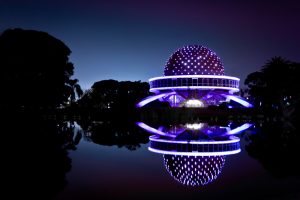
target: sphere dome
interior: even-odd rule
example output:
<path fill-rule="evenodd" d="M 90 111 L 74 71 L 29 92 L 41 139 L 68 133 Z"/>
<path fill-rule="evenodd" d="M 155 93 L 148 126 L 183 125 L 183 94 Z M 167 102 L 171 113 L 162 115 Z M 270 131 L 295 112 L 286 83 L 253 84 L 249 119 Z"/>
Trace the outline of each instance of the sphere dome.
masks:
<path fill-rule="evenodd" d="M 164 76 L 181 75 L 224 75 L 224 67 L 216 53 L 205 47 L 200 45 L 190 45 L 179 49 L 173 54 L 172 54 L 164 68 Z"/>
<path fill-rule="evenodd" d="M 202 186 L 207 184 L 215 180 L 220 173 L 225 163 L 225 156 L 191 156 L 169 155 L 164 155 L 164 163 L 167 170 L 173 178 L 181 183 L 181 184 L 191 186 Z"/>

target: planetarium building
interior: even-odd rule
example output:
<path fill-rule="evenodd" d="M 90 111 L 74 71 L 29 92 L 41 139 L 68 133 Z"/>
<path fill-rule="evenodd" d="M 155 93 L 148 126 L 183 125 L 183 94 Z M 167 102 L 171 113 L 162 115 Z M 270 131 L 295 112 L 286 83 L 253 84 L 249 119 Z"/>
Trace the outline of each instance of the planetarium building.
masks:
<path fill-rule="evenodd" d="M 155 95 L 148 97 L 137 104 L 137 107 L 142 107 L 151 102 L 157 100 L 169 103 L 171 107 L 206 107 L 212 105 L 218 105 L 224 102 L 234 101 L 236 105 L 239 105 L 245 107 L 251 107 L 253 106 L 240 97 L 234 94 L 239 91 L 239 78 L 225 75 L 223 66 L 220 59 L 216 54 L 216 53 L 203 46 L 197 45 L 190 45 L 179 49 L 173 54 L 172 54 L 164 68 L 164 76 L 156 77 L 149 79 L 150 89 Z"/>

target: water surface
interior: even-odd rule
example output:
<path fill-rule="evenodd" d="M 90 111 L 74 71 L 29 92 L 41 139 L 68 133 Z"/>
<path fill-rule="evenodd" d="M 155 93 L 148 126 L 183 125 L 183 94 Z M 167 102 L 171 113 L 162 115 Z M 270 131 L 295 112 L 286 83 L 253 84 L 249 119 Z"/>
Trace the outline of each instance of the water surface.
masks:
<path fill-rule="evenodd" d="M 249 155 L 244 146 L 249 144 L 249 135 L 253 131 L 247 131 L 239 134 L 241 141 L 241 152 L 236 154 L 226 156 L 225 163 L 220 173 L 214 181 L 202 186 L 190 186 L 184 185 L 173 178 L 167 170 L 164 164 L 163 155 L 148 151 L 149 143 L 141 143 L 134 148 L 126 148 L 126 145 L 118 145 L 119 142 L 99 145 L 93 142 L 88 134 L 82 138 L 75 151 L 70 151 L 69 156 L 72 161 L 72 169 L 66 175 L 67 184 L 63 190 L 57 194 L 56 199 L 160 199 L 170 198 L 175 199 L 228 199 L 251 199 L 255 198 L 264 199 L 299 199 L 299 192 L 300 180 L 297 175 L 290 174 L 286 176 L 276 177 L 269 170 L 265 169 L 261 162 Z M 281 158 L 278 157 L 277 163 L 283 164 Z M 290 169 L 287 166 L 295 163 L 286 163 L 287 167 L 282 170 Z M 107 134 L 98 130 L 98 132 L 92 134 Z"/>

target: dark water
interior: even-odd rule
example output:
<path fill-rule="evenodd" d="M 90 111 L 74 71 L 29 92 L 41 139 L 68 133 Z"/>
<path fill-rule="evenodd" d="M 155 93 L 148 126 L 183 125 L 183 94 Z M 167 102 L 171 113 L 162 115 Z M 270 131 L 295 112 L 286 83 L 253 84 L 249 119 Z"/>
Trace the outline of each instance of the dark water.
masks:
<path fill-rule="evenodd" d="M 129 124 L 108 123 L 94 121 L 76 123 L 51 121 L 44 124 L 38 120 L 22 121 L 17 126 L 15 121 L 10 124 L 6 123 L 2 126 L 10 126 L 13 134 L 15 153 L 9 150 L 8 158 L 5 158 L 6 163 L 10 163 L 9 168 L 10 175 L 7 184 L 8 188 L 13 191 L 10 196 L 21 191 L 24 197 L 44 199 L 191 199 L 300 199 L 299 158 L 298 143 L 299 133 L 286 127 L 271 125 L 265 128 L 255 124 L 250 128 L 237 134 L 240 139 L 240 152 L 235 154 L 218 156 L 224 158 L 224 163 L 219 164 L 220 171 L 215 173 L 213 178 L 203 185 L 191 186 L 184 184 L 174 177 L 166 167 L 171 162 L 172 156 L 165 156 L 166 162 L 163 154 L 155 153 L 148 150 L 150 144 L 148 138 L 150 134 L 133 123 Z M 271 130 L 274 139 L 268 139 Z M 27 133 L 28 129 L 32 129 L 31 133 Z M 209 156 L 216 160 L 217 156 Z"/>
<path fill-rule="evenodd" d="M 98 145 L 83 138 L 77 147 L 76 151 L 71 152 L 69 156 L 72 160 L 72 169 L 67 175 L 68 184 L 63 192 L 58 194 L 57 199 L 98 199 L 102 198 L 113 199 L 163 199 L 167 198 L 180 199 L 184 198 L 201 199 L 222 199 L 226 198 L 235 199 L 251 199 L 255 198 L 268 199 L 300 199 L 299 193 L 300 179 L 292 174 L 285 177 L 276 177 L 272 176 L 271 172 L 267 171 L 257 159 L 251 158 L 245 150 L 245 146 L 250 141 L 245 141 L 249 137 L 244 133 L 240 133 L 241 141 L 241 152 L 236 154 L 225 156 L 225 163 L 220 173 L 214 181 L 202 186 L 186 186 L 174 179 L 167 170 L 163 159 L 163 155 L 148 151 L 149 143 L 142 145 L 132 152 L 125 147 Z M 288 167 L 281 170 L 289 170 Z"/>

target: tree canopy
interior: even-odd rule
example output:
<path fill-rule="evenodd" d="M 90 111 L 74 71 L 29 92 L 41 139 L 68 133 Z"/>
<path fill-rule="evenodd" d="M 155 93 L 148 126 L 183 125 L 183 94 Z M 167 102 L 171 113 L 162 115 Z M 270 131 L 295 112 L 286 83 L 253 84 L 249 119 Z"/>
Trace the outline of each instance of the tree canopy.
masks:
<path fill-rule="evenodd" d="M 247 85 L 249 89 L 249 93 L 255 106 L 260 107 L 267 109 L 274 109 L 278 110 L 283 111 L 290 107 L 294 107 L 299 104 L 300 92 L 300 84 L 296 82 L 300 75 L 300 63 L 290 61 L 281 57 L 273 57 L 258 71 L 252 73 L 248 75 L 245 81 L 245 85 Z"/>
<path fill-rule="evenodd" d="M 130 81 L 121 81 L 121 82 L 114 80 L 103 80 L 101 81 L 95 82 L 92 86 L 90 90 L 86 91 L 86 92 L 78 102 L 81 107 L 89 107 L 95 109 L 108 109 L 116 111 L 125 110 L 129 111 L 135 108 L 135 104 L 140 100 L 145 97 L 149 95 L 149 84 L 145 82 L 135 81 L 134 82 Z"/>
<path fill-rule="evenodd" d="M 74 66 L 69 60 L 68 56 L 70 55 L 71 51 L 63 42 L 45 32 L 32 30 L 14 29 L 9 29 L 0 34 L 0 59 L 1 75 L 0 82 L 2 86 L 2 92 L 3 94 L 0 101 L 0 105 L 5 106 L 7 105 L 13 107 L 50 107 L 55 108 L 73 99 L 75 95 L 75 89 L 79 92 L 79 96 L 82 93 L 77 79 L 72 80 L 71 77 L 74 72 Z"/>

